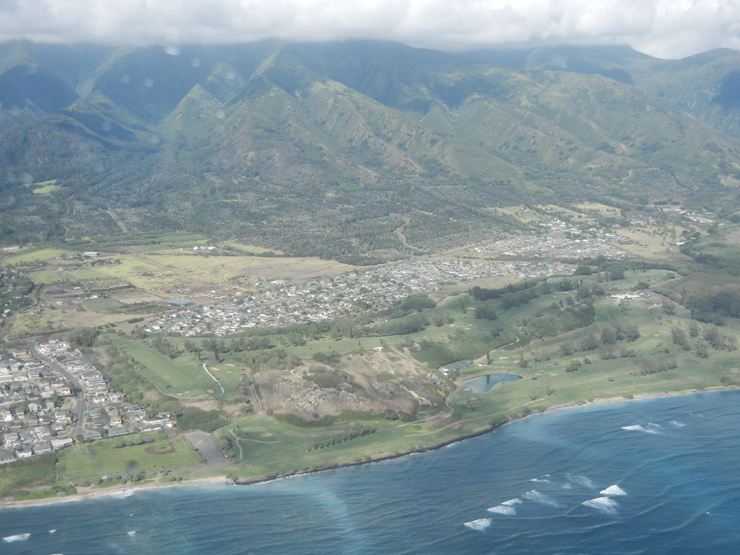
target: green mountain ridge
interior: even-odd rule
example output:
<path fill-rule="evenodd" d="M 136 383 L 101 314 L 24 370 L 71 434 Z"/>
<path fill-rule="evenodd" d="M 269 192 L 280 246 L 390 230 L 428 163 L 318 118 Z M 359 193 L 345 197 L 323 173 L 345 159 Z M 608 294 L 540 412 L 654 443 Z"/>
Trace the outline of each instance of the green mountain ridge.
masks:
<path fill-rule="evenodd" d="M 440 250 L 520 229 L 522 224 L 488 207 L 607 197 L 639 205 L 658 198 L 718 204 L 737 194 L 727 183 L 740 168 L 740 142 L 730 136 L 735 124 L 718 116 L 733 110 L 740 54 L 728 50 L 676 62 L 656 60 L 625 47 L 593 48 L 561 47 L 524 52 L 478 52 L 466 57 L 387 42 L 362 41 L 316 44 L 267 41 L 235 46 L 184 46 L 177 51 L 155 47 L 115 49 L 95 46 L 63 47 L 22 43 L 0 44 L 0 159 L 5 175 L 0 188 L 4 243 L 86 237 L 109 232 L 182 229 L 249 242 L 295 254 L 323 256 L 365 265 Z M 29 184 L 55 179 L 61 189 L 48 195 L 34 195 Z M 698 96 L 699 79 L 678 88 L 685 76 L 714 76 Z M 404 246 L 393 231 L 402 225 L 418 242 Z M 685 108 L 689 93 L 701 98 L 692 106 L 702 117 Z"/>

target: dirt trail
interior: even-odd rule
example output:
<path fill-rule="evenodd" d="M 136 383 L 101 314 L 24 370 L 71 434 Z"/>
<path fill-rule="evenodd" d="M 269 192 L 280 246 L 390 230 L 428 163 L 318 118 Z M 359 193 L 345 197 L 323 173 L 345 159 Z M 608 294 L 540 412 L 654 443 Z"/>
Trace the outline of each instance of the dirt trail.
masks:
<path fill-rule="evenodd" d="M 410 224 L 410 219 L 406 216 L 402 215 L 398 217 L 400 217 L 403 219 L 404 223 L 399 227 L 392 232 L 398 237 L 398 238 L 403 247 L 412 250 L 419 252 L 424 252 L 424 250 L 413 246 L 408 243 L 406 238 L 403 232 L 403 228 Z"/>

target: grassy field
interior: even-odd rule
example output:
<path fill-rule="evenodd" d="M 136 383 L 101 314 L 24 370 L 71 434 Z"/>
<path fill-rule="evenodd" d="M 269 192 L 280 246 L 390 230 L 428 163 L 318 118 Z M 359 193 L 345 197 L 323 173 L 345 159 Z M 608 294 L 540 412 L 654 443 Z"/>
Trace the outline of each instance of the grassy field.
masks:
<path fill-rule="evenodd" d="M 619 209 L 606 205 L 600 203 L 590 202 L 584 202 L 586 203 L 574 204 L 573 207 L 574 209 L 582 211 L 597 211 L 603 213 L 612 213 L 619 214 Z"/>
<path fill-rule="evenodd" d="M 183 251 L 176 253 L 145 253 L 125 254 L 118 257 L 120 264 L 106 266 L 100 270 L 108 275 L 122 279 L 145 291 L 164 295 L 174 294 L 184 288 L 198 288 L 213 284 L 225 285 L 232 284 L 245 277 L 305 279 L 325 275 L 333 275 L 352 270 L 353 267 L 335 262 L 316 258 L 266 258 L 250 256 L 212 256 L 196 255 L 191 252 Z"/>
<path fill-rule="evenodd" d="M 620 248 L 636 256 L 646 259 L 665 262 L 685 262 L 690 261 L 689 257 L 681 253 L 679 246 L 675 245 L 682 239 L 652 233 L 660 228 L 647 227 L 645 228 L 621 228 L 617 230 L 617 234 L 632 240 L 632 244 L 619 244 Z M 679 234 L 682 229 L 678 229 Z"/>
<path fill-rule="evenodd" d="M 103 312 L 113 310 L 122 306 L 122 304 L 117 301 L 113 299 L 93 299 L 85 302 L 84 305 L 87 310 L 94 312 Z"/>
<path fill-rule="evenodd" d="M 524 223 L 528 223 L 537 222 L 542 220 L 542 216 L 536 212 L 523 206 L 511 207 L 497 208 L 496 210 L 507 215 L 511 216 Z"/>
<path fill-rule="evenodd" d="M 50 260 L 54 258 L 70 254 L 75 254 L 68 251 L 58 249 L 46 248 L 10 257 L 4 260 L 5 263 L 14 264 L 24 263 L 34 261 L 43 261 Z"/>
<path fill-rule="evenodd" d="M 164 393 L 170 395 L 190 396 L 215 395 L 207 391 L 221 393 L 215 383 L 203 370 L 202 366 L 193 358 L 189 355 L 181 358 L 190 360 L 173 360 L 161 354 L 143 343 L 129 340 L 112 334 L 110 338 L 125 355 L 136 361 L 138 370 L 142 375 L 153 383 Z M 237 390 L 229 388 L 226 395 L 234 395 Z"/>
<path fill-rule="evenodd" d="M 163 440 L 158 434 L 156 442 L 142 445 L 115 448 L 115 445 L 132 436 L 102 440 L 86 444 L 77 444 L 60 452 L 57 470 L 60 479 L 69 480 L 87 480 L 107 475 L 130 476 L 141 473 L 152 473 L 167 469 L 171 470 L 199 465 L 199 461 L 184 441 L 174 435 Z"/>

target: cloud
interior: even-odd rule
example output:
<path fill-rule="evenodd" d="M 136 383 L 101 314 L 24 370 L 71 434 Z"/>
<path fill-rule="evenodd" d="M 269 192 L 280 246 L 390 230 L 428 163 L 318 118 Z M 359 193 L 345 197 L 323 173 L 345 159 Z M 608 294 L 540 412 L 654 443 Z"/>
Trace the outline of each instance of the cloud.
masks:
<path fill-rule="evenodd" d="M 93 42 L 122 45 L 211 43 L 216 44 L 244 42 L 271 37 L 300 41 L 316 41 L 367 38 L 394 40 L 417 46 L 449 50 L 460 50 L 495 45 L 522 46 L 538 44 L 629 44 L 639 50 L 662 57 L 680 57 L 718 47 L 740 48 L 740 0 L 207 0 L 0 0 L 0 40 L 27 39 L 42 42 Z"/>

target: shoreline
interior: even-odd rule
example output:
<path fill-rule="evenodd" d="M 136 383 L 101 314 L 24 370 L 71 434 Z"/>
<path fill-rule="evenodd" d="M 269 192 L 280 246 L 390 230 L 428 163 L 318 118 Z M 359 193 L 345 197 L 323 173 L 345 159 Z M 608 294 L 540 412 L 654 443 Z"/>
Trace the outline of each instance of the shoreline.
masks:
<path fill-rule="evenodd" d="M 740 386 L 719 386 L 698 390 L 673 391 L 639 394 L 630 399 L 625 397 L 599 398 L 589 401 L 565 403 L 551 406 L 543 410 L 493 425 L 488 425 L 485 429 L 454 438 L 433 446 L 397 454 L 386 455 L 363 461 L 339 463 L 323 468 L 295 472 L 272 477 L 258 478 L 232 482 L 226 480 L 225 476 L 207 476 L 185 481 L 164 483 L 154 482 L 147 484 L 113 486 L 104 490 L 87 491 L 64 497 L 54 497 L 23 501 L 0 501 L 0 510 L 66 503 L 71 503 L 107 497 L 127 497 L 137 492 L 170 488 L 219 484 L 231 486 L 248 486 L 262 484 L 288 478 L 303 476 L 345 468 L 355 467 L 384 462 L 409 456 L 438 450 L 460 442 L 487 435 L 504 426 L 523 420 L 555 412 L 592 406 L 613 404 L 715 392 L 740 390 Z"/>

